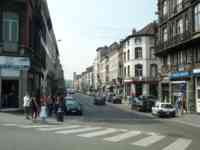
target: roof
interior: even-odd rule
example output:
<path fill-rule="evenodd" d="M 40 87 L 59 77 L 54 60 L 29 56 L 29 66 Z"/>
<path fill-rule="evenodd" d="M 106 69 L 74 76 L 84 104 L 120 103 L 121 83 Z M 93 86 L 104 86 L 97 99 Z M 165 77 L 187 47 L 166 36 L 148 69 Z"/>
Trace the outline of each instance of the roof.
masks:
<path fill-rule="evenodd" d="M 155 35 L 157 31 L 157 23 L 156 22 L 152 22 L 150 23 L 143 28 L 137 32 L 136 31 L 134 32 L 130 35 L 125 38 L 122 42 L 124 42 L 133 37 L 144 36 L 155 36 Z"/>

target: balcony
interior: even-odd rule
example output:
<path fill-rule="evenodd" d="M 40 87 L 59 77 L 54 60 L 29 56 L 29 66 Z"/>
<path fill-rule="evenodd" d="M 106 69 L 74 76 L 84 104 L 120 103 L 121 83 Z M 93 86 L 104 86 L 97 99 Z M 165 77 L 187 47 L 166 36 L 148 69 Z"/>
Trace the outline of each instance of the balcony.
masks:
<path fill-rule="evenodd" d="M 158 42 L 156 46 L 156 53 L 159 53 L 164 51 L 168 49 L 170 49 L 186 42 L 192 39 L 192 33 L 188 31 L 186 32 L 182 33 L 184 34 L 179 34 L 173 37 L 167 41 L 165 42 Z"/>
<path fill-rule="evenodd" d="M 158 82 L 159 81 L 159 77 L 158 76 L 154 77 L 149 76 L 143 77 L 144 76 L 139 76 L 137 77 L 126 77 L 125 80 L 129 81 L 130 83 L 130 81 L 134 83 L 135 82 L 142 82 L 146 83 L 151 82 Z"/>

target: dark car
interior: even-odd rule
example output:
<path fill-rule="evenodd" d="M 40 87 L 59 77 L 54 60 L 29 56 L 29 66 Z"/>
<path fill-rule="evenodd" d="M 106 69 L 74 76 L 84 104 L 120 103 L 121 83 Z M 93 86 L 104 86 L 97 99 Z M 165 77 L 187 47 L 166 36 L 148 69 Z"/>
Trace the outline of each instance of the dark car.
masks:
<path fill-rule="evenodd" d="M 106 104 L 105 99 L 105 97 L 101 96 L 95 96 L 94 99 L 94 105 L 105 105 Z"/>
<path fill-rule="evenodd" d="M 115 104 L 121 104 L 122 102 L 122 97 L 120 95 L 116 95 L 112 97 L 112 103 Z"/>
<path fill-rule="evenodd" d="M 65 99 L 65 113 L 66 115 L 71 114 L 82 115 L 83 113 L 82 105 L 77 101 L 75 100 L 71 100 L 67 99 L 66 101 Z"/>
<path fill-rule="evenodd" d="M 132 105 L 132 108 L 135 108 L 140 111 L 145 112 L 150 112 L 152 111 L 152 107 L 156 104 L 154 103 L 158 100 L 154 97 L 150 96 L 140 96 L 138 97 L 134 97 L 132 103 L 133 107 Z"/>
<path fill-rule="evenodd" d="M 110 92 L 110 93 L 107 94 L 106 99 L 107 102 L 112 102 L 113 96 L 116 96 L 114 94 Z"/>

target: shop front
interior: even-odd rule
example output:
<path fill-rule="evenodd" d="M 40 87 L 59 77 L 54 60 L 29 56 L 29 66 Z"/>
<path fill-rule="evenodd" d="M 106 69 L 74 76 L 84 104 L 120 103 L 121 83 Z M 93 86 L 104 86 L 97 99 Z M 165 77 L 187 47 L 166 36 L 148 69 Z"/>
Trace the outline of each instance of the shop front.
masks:
<path fill-rule="evenodd" d="M 196 112 L 199 113 L 200 113 L 200 69 L 194 69 L 193 72 L 194 79 L 195 85 L 195 97 L 196 104 L 195 107 L 196 105 L 195 109 L 196 107 Z"/>
<path fill-rule="evenodd" d="M 30 62 L 29 58 L 25 57 L 16 57 L 0 56 L 0 108 L 20 108 L 22 107 L 22 103 L 23 97 L 25 93 L 27 90 L 27 78 L 28 70 L 30 66 Z"/>
<path fill-rule="evenodd" d="M 193 85 L 192 73 L 190 72 L 185 71 L 182 71 L 178 72 L 171 74 L 170 79 L 170 88 L 171 86 L 170 93 L 171 98 L 170 103 L 173 103 L 171 104 L 176 105 L 176 102 L 180 99 L 181 99 L 182 105 L 182 110 L 185 112 L 189 112 L 193 111 L 192 105 L 193 101 L 193 90 L 192 83 Z"/>

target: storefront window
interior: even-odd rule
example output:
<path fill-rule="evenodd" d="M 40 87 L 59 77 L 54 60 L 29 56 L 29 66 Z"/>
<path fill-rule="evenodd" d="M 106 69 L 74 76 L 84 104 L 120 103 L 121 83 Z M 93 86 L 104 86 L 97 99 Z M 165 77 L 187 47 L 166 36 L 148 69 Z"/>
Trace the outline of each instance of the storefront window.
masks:
<path fill-rule="evenodd" d="M 200 77 L 197 77 L 197 86 L 200 87 Z"/>

